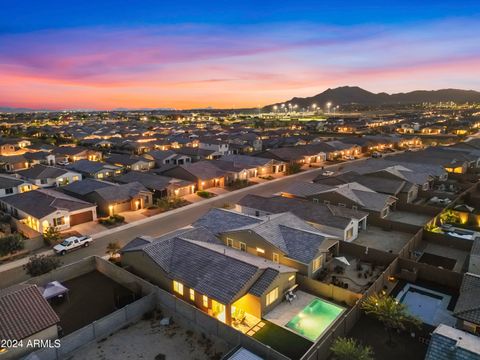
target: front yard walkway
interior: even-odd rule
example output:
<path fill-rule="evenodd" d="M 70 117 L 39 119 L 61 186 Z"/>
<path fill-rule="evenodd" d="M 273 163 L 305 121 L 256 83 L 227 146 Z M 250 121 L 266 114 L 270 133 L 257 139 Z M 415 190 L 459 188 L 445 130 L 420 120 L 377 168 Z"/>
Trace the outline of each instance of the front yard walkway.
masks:
<path fill-rule="evenodd" d="M 219 187 L 213 187 L 205 190 L 205 191 L 210 192 L 217 195 L 225 194 L 229 192 L 227 189 Z"/>

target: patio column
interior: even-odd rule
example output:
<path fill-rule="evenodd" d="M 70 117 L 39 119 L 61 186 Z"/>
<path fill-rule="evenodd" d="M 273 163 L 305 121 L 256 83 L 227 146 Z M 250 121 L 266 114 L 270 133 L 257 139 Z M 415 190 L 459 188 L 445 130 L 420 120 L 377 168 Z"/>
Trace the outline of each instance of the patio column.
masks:
<path fill-rule="evenodd" d="M 225 323 L 230 326 L 231 326 L 232 319 L 231 312 L 231 304 L 226 304 L 225 307 Z"/>

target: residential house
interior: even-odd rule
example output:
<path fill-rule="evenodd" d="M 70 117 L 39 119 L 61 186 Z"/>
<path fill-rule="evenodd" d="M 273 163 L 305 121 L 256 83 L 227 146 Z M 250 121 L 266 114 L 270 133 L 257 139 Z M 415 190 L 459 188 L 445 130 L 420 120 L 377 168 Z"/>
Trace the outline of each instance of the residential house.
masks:
<path fill-rule="evenodd" d="M 302 165 L 307 164 L 321 164 L 325 162 L 327 158 L 327 156 L 325 152 L 319 149 L 320 148 L 316 145 L 312 145 L 289 147 L 279 148 L 267 150 L 255 155 L 264 158 L 269 158 L 284 162 L 290 164 L 294 163 Z"/>
<path fill-rule="evenodd" d="M 406 204 L 411 203 L 418 197 L 418 185 L 412 183 L 406 180 L 406 177 L 400 173 L 395 176 L 387 176 L 393 173 L 384 170 L 373 173 L 361 174 L 351 171 L 333 176 L 318 175 L 313 181 L 320 184 L 336 186 L 355 182 L 377 192 L 393 196 L 397 198 L 399 202 Z"/>
<path fill-rule="evenodd" d="M 45 187 L 62 186 L 82 179 L 82 175 L 80 173 L 64 169 L 51 166 L 41 165 L 36 165 L 28 169 L 19 171 L 17 173 L 19 177 L 39 187 L 43 188 Z"/>
<path fill-rule="evenodd" d="M 134 272 L 219 320 L 235 328 L 245 321 L 256 323 L 282 300 L 286 292 L 295 284 L 296 270 L 292 268 L 226 247 L 214 238 L 210 241 L 198 241 L 193 239 L 199 237 L 198 229 L 194 229 L 192 234 L 187 231 L 154 240 L 136 237 L 121 250 L 122 262 Z"/>
<path fill-rule="evenodd" d="M 83 159 L 71 164 L 66 166 L 67 169 L 77 172 L 81 174 L 85 177 L 89 177 L 99 179 L 109 178 L 118 175 L 122 173 L 122 167 L 98 161 L 92 161 Z"/>
<path fill-rule="evenodd" d="M 237 212 L 223 209 L 212 209 L 195 222 L 192 226 L 205 228 L 220 238 L 225 245 L 274 262 L 297 269 L 299 273 L 312 278 L 334 255 L 338 253 L 339 239 L 320 232 L 315 228 L 293 214 L 289 212 L 274 214 L 263 217 L 255 217 Z"/>
<path fill-rule="evenodd" d="M 184 155 L 190 157 L 192 162 L 203 160 L 211 160 L 216 159 L 221 157 L 222 155 L 221 153 L 214 150 L 203 149 L 196 147 L 184 147 L 180 148 L 176 148 L 175 151 L 176 154 Z"/>
<path fill-rule="evenodd" d="M 0 357 L 5 360 L 10 359 L 20 359 L 33 349 L 26 345 L 32 341 L 52 341 L 58 338 L 58 325 L 60 321 L 59 317 L 42 295 L 40 290 L 35 284 L 20 284 L 0 289 L 0 337 L 2 344 L 0 348 Z M 2 341 L 16 341 L 24 346 L 14 346 L 6 347 Z"/>
<path fill-rule="evenodd" d="M 23 154 L 24 158 L 28 161 L 30 167 L 39 164 L 48 165 L 52 166 L 56 164 L 55 155 L 49 152 L 45 151 L 37 151 L 35 152 L 27 152 Z"/>
<path fill-rule="evenodd" d="M 75 225 L 91 221 L 96 220 L 97 216 L 96 211 L 96 205 L 78 199 L 67 195 L 64 193 L 50 189 L 39 189 L 12 195 L 0 198 L 0 206 L 3 210 L 38 232 L 43 233 L 47 228 L 54 227 L 60 230 L 66 230 Z"/>
<path fill-rule="evenodd" d="M 282 196 L 266 197 L 255 195 L 247 195 L 239 200 L 236 205 L 236 210 L 245 214 L 258 217 L 265 217 L 272 214 L 290 212 L 303 220 L 321 232 L 349 242 L 357 238 L 359 231 L 366 230 L 368 213 L 361 211 L 333 205 L 328 205 L 321 203 L 314 203 L 310 201 L 300 199 L 283 197 Z"/>
<path fill-rule="evenodd" d="M 318 203 L 331 204 L 351 208 L 355 210 L 360 209 L 369 212 L 372 216 L 376 216 L 380 218 L 385 218 L 395 207 L 397 198 L 389 195 L 378 193 L 360 184 L 355 182 L 337 186 L 332 186 L 314 183 L 304 182 L 296 182 L 283 191 L 282 195 L 288 197 L 295 197 L 307 199 Z"/>
<path fill-rule="evenodd" d="M 227 171 L 221 170 L 210 161 L 200 161 L 194 163 L 176 166 L 163 172 L 162 175 L 189 181 L 194 182 L 197 190 L 204 190 L 213 187 L 223 187 L 225 184 L 225 178 L 227 174 Z"/>
<path fill-rule="evenodd" d="M 286 173 L 286 162 L 280 161 L 274 159 L 257 157 L 258 156 L 240 155 L 227 155 L 221 157 L 220 160 L 222 161 L 234 163 L 236 165 L 245 168 L 253 169 L 249 175 L 249 177 L 266 176 L 274 174 L 282 173 Z"/>
<path fill-rule="evenodd" d="M 105 160 L 107 163 L 124 168 L 124 169 L 136 171 L 147 171 L 151 169 L 155 166 L 155 161 L 142 157 L 134 155 L 118 154 L 110 154 Z"/>
<path fill-rule="evenodd" d="M 66 162 L 75 162 L 79 160 L 101 161 L 102 157 L 102 151 L 93 150 L 86 148 L 78 146 L 61 146 L 53 149 L 52 154 L 55 156 L 57 163 L 61 161 Z"/>
<path fill-rule="evenodd" d="M 219 156 L 227 155 L 229 152 L 229 145 L 227 142 L 220 140 L 209 138 L 203 138 L 199 140 L 199 144 L 198 145 L 199 149 L 214 151 L 214 152 L 219 154 Z"/>
<path fill-rule="evenodd" d="M 17 178 L 4 175 L 0 175 L 0 197 L 8 196 L 11 195 L 25 192 L 33 190 L 37 187 L 29 183 Z"/>
<path fill-rule="evenodd" d="M 155 161 L 157 167 L 161 167 L 164 165 L 182 165 L 193 162 L 190 156 L 182 154 L 179 154 L 172 150 L 154 150 L 144 154 L 144 158 Z"/>
<path fill-rule="evenodd" d="M 134 182 L 125 184 L 116 184 L 104 181 L 90 179 L 86 179 L 80 183 L 74 183 L 62 188 L 62 191 L 77 198 L 93 203 L 97 205 L 99 215 L 108 216 L 123 212 L 139 210 L 152 205 L 152 192 L 148 190 L 145 186 L 138 182 Z"/>
<path fill-rule="evenodd" d="M 169 197 L 180 197 L 194 193 L 195 189 L 195 183 L 190 181 L 183 180 L 154 174 L 142 172 L 131 171 L 115 178 L 116 182 L 127 184 L 127 183 L 138 182 L 145 186 L 148 190 L 152 192 L 153 200 Z"/>
<path fill-rule="evenodd" d="M 13 172 L 21 170 L 26 169 L 29 167 L 29 162 L 25 156 L 23 155 L 12 155 L 10 156 L 0 156 L 0 168 L 7 172 Z"/>
<path fill-rule="evenodd" d="M 32 144 L 29 140 L 24 139 L 4 138 L 0 138 L 0 156 L 7 156 L 18 155 L 22 154 L 26 151 L 25 148 Z"/>
<path fill-rule="evenodd" d="M 463 279 L 459 292 L 458 299 L 454 309 L 453 314 L 457 319 L 457 323 L 456 328 L 480 335 L 480 274 L 465 273 Z"/>
<path fill-rule="evenodd" d="M 478 337 L 455 328 L 442 324 L 440 324 L 433 332 L 431 336 L 425 360 L 448 360 L 457 359 L 480 360 L 480 340 Z"/>

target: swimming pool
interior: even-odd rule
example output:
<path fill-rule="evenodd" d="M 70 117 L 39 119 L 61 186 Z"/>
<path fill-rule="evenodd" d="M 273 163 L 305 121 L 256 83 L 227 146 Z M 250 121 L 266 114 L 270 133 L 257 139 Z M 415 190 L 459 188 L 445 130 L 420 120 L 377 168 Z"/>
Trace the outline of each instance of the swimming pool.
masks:
<path fill-rule="evenodd" d="M 407 306 L 408 310 L 410 314 L 420 319 L 425 323 L 434 326 L 444 323 L 450 325 L 454 325 L 455 321 L 450 311 L 446 310 L 451 299 L 451 296 L 443 293 L 412 284 L 407 284 L 399 293 L 396 297 L 398 301 Z"/>
<path fill-rule="evenodd" d="M 316 298 L 300 312 L 289 321 L 285 326 L 290 329 L 312 341 L 315 341 L 333 323 L 345 309 L 326 301 Z"/>

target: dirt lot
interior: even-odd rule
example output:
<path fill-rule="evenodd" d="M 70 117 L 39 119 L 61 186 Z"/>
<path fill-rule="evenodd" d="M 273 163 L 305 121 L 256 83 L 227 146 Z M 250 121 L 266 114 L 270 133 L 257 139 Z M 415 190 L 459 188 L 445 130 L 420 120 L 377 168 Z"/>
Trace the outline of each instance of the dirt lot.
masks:
<path fill-rule="evenodd" d="M 74 352 L 71 359 L 80 360 L 89 360 L 93 359 L 108 360 L 126 360 L 137 359 L 160 360 L 174 360 L 178 359 L 191 360 L 219 360 L 228 350 L 224 344 L 218 343 L 214 343 L 210 340 L 174 324 L 167 326 L 161 326 L 159 322 L 161 317 L 157 316 L 149 320 L 142 320 L 117 332 L 110 336 L 97 342 L 83 347 Z"/>

